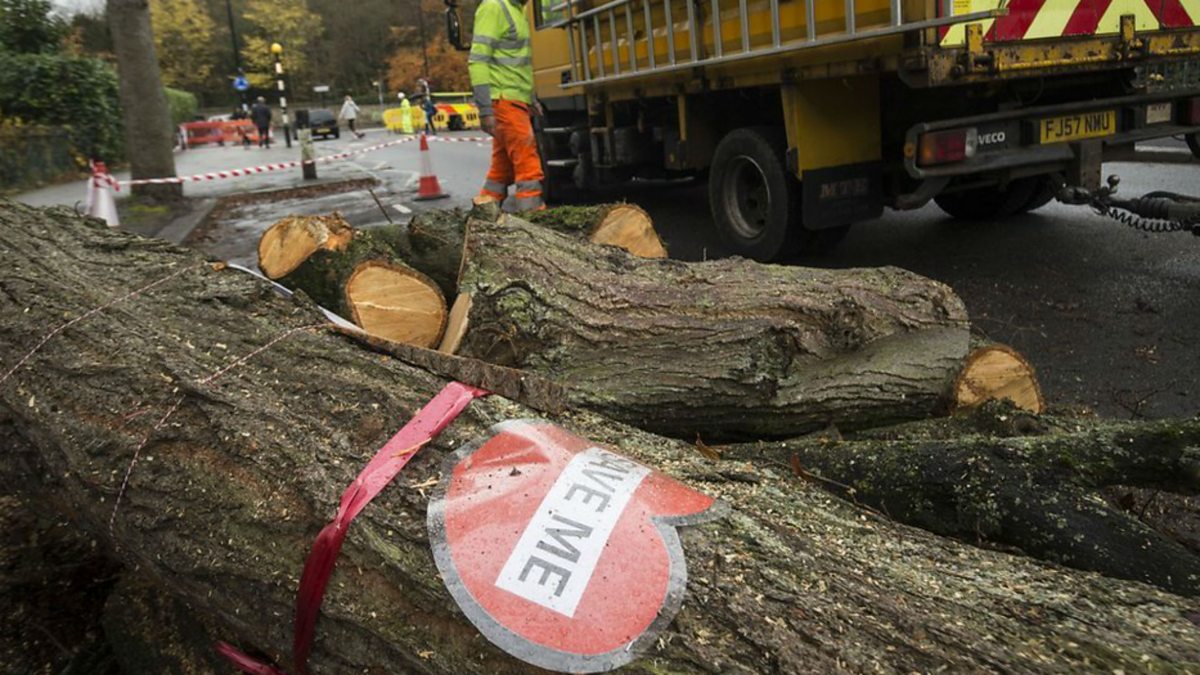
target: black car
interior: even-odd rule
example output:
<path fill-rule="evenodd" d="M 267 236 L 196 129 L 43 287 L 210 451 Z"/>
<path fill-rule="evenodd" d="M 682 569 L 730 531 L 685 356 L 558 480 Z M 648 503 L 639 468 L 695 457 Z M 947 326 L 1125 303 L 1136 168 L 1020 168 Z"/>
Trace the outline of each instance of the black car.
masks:
<path fill-rule="evenodd" d="M 331 110 L 327 109 L 309 109 L 308 114 L 309 127 L 312 131 L 313 138 L 320 136 L 326 138 L 340 138 L 340 130 L 337 118 Z M 295 138 L 298 140 L 298 133 Z"/>

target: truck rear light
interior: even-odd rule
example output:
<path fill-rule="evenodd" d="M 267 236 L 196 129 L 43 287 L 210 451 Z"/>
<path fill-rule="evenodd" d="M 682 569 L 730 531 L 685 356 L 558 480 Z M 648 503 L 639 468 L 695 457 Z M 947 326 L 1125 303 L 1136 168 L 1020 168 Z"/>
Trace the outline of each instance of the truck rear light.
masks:
<path fill-rule="evenodd" d="M 1194 97 L 1187 101 L 1186 108 L 1185 123 L 1190 126 L 1200 126 L 1200 97 Z"/>
<path fill-rule="evenodd" d="M 959 162 L 974 156 L 977 148 L 978 140 L 978 133 L 976 128 L 965 128 L 923 134 L 919 139 L 918 166 L 928 166 Z"/>

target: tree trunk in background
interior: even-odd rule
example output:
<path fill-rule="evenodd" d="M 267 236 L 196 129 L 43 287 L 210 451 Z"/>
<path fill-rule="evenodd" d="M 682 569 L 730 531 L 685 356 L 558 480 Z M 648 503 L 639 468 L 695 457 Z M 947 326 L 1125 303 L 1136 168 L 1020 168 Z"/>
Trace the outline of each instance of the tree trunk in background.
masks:
<path fill-rule="evenodd" d="M 107 0 L 107 12 L 119 70 L 119 94 L 125 131 L 126 149 L 133 179 L 172 177 L 176 175 L 173 151 L 173 129 L 156 55 L 147 0 Z M 133 186 L 132 194 L 157 199 L 175 199 L 182 196 L 182 184 Z"/>

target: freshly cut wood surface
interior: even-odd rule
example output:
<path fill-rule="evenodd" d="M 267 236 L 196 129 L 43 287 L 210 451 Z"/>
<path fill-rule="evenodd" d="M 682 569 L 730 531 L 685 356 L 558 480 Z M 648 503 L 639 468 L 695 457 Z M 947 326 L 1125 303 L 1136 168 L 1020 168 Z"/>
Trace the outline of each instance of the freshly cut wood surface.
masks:
<path fill-rule="evenodd" d="M 338 213 L 325 216 L 289 216 L 278 221 L 265 231 L 259 240 L 258 249 L 259 268 L 268 278 L 278 279 L 292 272 L 314 253 L 320 250 L 340 251 L 346 248 L 354 236 L 354 230 Z"/>
<path fill-rule="evenodd" d="M 450 309 L 448 321 L 442 340 L 437 350 L 446 354 L 456 354 L 464 336 L 469 327 L 468 315 L 471 307 L 471 296 L 467 293 L 459 293 Z"/>
<path fill-rule="evenodd" d="M 668 254 L 653 226 L 651 216 L 638 206 L 626 203 L 616 203 L 591 206 L 569 206 L 522 214 L 523 220 L 564 232 L 577 232 L 584 235 L 592 243 L 617 246 L 638 257 L 649 258 L 666 258 Z"/>
<path fill-rule="evenodd" d="M 1008 346 L 996 344 L 979 346 L 967 356 L 962 370 L 954 385 L 954 405 L 959 409 L 975 407 L 989 400 L 1011 400 L 1018 408 L 1035 413 L 1041 413 L 1044 408 L 1044 400 L 1033 368 L 1023 356 Z"/>
<path fill-rule="evenodd" d="M 401 262 L 393 245 L 394 227 L 360 230 L 348 229 L 350 240 L 340 249 L 319 249 L 278 281 L 289 289 L 302 291 L 323 307 L 357 324 L 378 337 L 426 347 L 438 345 L 447 315 L 445 299 L 437 285 L 425 275 Z"/>
<path fill-rule="evenodd" d="M 590 237 L 590 241 L 597 244 L 612 245 L 626 250 L 635 256 L 645 258 L 668 258 L 668 252 L 654 229 L 651 221 L 641 208 L 631 205 L 618 205 L 594 230 Z"/>
<path fill-rule="evenodd" d="M 381 260 L 367 260 L 357 265 L 345 285 L 346 306 L 350 309 L 354 322 L 372 335 L 394 341 L 428 348 L 438 344 L 447 321 L 447 308 L 440 290 L 428 277 L 406 266 Z"/>
<path fill-rule="evenodd" d="M 449 380 L 428 370 L 366 350 L 342 335 L 304 329 L 316 320 L 311 306 L 280 297 L 262 280 L 234 271 L 215 271 L 192 251 L 91 225 L 67 209 L 39 210 L 0 201 L 0 268 L 9 271 L 0 308 L 0 359 L 13 365 L 53 327 L 180 269 L 180 276 L 60 332 L 0 385 L 0 439 L 6 439 L 5 471 L 102 542 L 99 547 L 126 562 L 125 572 L 153 585 L 164 609 L 178 598 L 196 618 L 218 627 L 205 641 L 223 639 L 267 655 L 289 671 L 292 606 L 307 551 L 365 461 Z M 796 475 L 787 463 L 749 459 L 713 463 L 688 444 L 647 433 L 574 409 L 553 422 L 722 499 L 729 513 L 718 521 L 680 530 L 688 571 L 682 609 L 627 672 L 998 672 L 1187 671 L 1200 667 L 1200 602 L 1153 588 L 938 537 L 843 501 Z M 503 420 L 548 416 L 512 400 L 496 395 L 476 401 L 417 456 L 351 526 L 317 625 L 313 672 L 518 673 L 531 669 L 486 641 L 457 608 L 435 567 L 425 520 L 430 493 L 448 455 Z M 1113 452 L 1139 431 L 1169 434 L 1184 457 L 1200 443 L 1195 421 L 1171 429 L 1156 423 L 1131 423 L 1111 433 Z M 141 455 L 113 523 L 113 496 L 138 449 Z M 946 466 L 945 479 L 960 482 L 968 464 Z M 214 381 L 204 380 L 250 354 L 253 358 Z M 155 424 L 176 399 L 179 404 L 166 424 Z M 987 475 L 975 475 L 982 487 L 1003 485 Z M 997 442 L 991 453 L 1013 452 L 1011 442 Z M 422 349 L 429 359 L 467 362 Z M 149 664 L 138 672 L 172 672 Z"/>

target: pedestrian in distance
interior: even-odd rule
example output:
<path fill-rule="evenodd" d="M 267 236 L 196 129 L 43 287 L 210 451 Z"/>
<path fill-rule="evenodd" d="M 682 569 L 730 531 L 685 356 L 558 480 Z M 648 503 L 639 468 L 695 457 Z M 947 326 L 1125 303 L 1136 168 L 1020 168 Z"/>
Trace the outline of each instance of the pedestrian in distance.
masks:
<path fill-rule="evenodd" d="M 414 130 L 412 118 L 412 108 L 408 99 L 404 93 L 400 92 L 398 96 L 400 101 L 401 131 L 404 134 L 412 134 Z"/>
<path fill-rule="evenodd" d="M 437 113 L 437 109 L 430 94 L 426 94 L 422 103 L 425 119 L 425 130 L 427 134 L 436 135 L 437 131 L 434 121 Z"/>
<path fill-rule="evenodd" d="M 250 114 L 251 119 L 258 130 L 259 142 L 259 147 L 269 148 L 270 144 L 270 130 L 272 115 L 271 108 L 267 105 L 264 97 L 259 96 L 251 109 Z"/>
<path fill-rule="evenodd" d="M 352 133 L 358 138 L 362 138 L 366 135 L 356 129 L 356 122 L 359 110 L 359 106 L 355 103 L 350 94 L 346 94 L 344 103 L 339 114 L 339 119 L 345 120 Z"/>
<path fill-rule="evenodd" d="M 493 137 L 491 165 L 479 197 L 504 202 L 509 186 L 515 184 L 514 206 L 520 211 L 540 210 L 545 208 L 542 196 L 543 173 L 532 122 L 535 106 L 529 25 L 523 8 L 527 0 L 481 0 L 475 14 L 473 40 L 468 61 L 473 96 L 479 111 L 481 129 Z"/>

